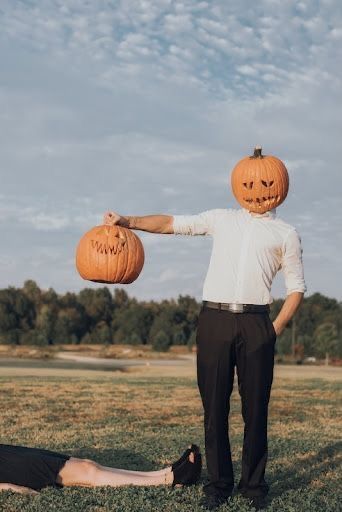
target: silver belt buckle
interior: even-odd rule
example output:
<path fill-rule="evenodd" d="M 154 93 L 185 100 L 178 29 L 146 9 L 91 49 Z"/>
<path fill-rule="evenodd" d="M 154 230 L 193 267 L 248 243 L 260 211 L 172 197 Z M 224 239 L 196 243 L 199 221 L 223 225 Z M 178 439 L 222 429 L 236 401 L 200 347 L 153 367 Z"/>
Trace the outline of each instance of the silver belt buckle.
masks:
<path fill-rule="evenodd" d="M 244 306 L 242 305 L 244 304 L 232 303 L 229 306 L 229 311 L 233 312 L 234 313 L 243 313 Z"/>

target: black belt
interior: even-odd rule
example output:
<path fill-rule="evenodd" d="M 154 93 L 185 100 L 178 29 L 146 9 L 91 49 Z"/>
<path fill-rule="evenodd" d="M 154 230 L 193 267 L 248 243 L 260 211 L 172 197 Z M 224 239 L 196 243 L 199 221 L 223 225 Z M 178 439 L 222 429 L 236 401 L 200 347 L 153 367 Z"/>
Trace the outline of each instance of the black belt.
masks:
<path fill-rule="evenodd" d="M 203 301 L 203 307 L 208 308 L 229 311 L 233 313 L 244 313 L 251 312 L 249 313 L 269 312 L 270 310 L 269 305 L 258 305 L 250 304 L 228 303 L 222 303 L 207 301 Z"/>

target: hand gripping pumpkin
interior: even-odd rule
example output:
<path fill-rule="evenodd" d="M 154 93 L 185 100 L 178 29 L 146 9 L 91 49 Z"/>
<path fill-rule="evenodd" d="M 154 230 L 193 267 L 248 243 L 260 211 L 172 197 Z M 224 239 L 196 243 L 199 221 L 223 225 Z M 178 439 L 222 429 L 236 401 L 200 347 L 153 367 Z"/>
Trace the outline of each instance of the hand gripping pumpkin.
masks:
<path fill-rule="evenodd" d="M 116 283 L 127 284 L 132 282 L 137 279 L 142 269 L 144 262 L 144 251 L 143 246 L 139 238 L 129 229 L 116 225 L 111 226 L 107 225 L 101 225 L 93 228 L 82 237 L 78 245 L 76 255 L 76 266 L 78 271 L 82 278 L 87 280 L 104 283 Z"/>
<path fill-rule="evenodd" d="M 259 213 L 264 213 L 280 205 L 285 199 L 287 195 L 289 186 L 289 178 L 287 170 L 282 161 L 274 156 L 262 155 L 262 148 L 258 145 L 254 151 L 254 155 L 240 160 L 234 168 L 231 175 L 231 184 L 234 195 L 242 207 L 252 212 Z"/>

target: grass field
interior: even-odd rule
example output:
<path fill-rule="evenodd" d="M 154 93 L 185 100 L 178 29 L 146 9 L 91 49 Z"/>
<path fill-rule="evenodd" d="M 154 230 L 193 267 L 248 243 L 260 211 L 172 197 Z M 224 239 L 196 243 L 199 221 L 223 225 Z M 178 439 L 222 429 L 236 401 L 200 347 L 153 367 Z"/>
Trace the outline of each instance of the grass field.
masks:
<path fill-rule="evenodd" d="M 194 378 L 149 375 L 140 370 L 128 373 L 96 374 L 73 377 L 71 370 L 67 376 L 0 376 L 1 422 L 1 442 L 44 447 L 65 452 L 71 455 L 92 458 L 103 464 L 142 470 L 158 469 L 176 459 L 190 441 L 197 442 L 203 447 L 202 410 Z M 282 379 L 277 377 L 273 389 L 270 411 L 268 481 L 271 486 L 267 511 L 288 512 L 336 512 L 341 510 L 341 487 L 339 488 L 341 446 L 338 429 L 338 409 L 341 385 L 339 381 Z M 0 493 L 0 510 L 6 512 L 22 511 L 27 512 L 89 512 L 200 511 L 201 485 L 192 488 L 172 490 L 168 488 L 81 489 L 45 490 L 35 497 L 17 495 L 7 492 Z M 230 428 L 237 481 L 240 468 L 242 429 L 239 398 L 235 390 L 233 397 Z M 237 496 L 219 510 L 240 512 L 251 510 L 246 501 Z"/>

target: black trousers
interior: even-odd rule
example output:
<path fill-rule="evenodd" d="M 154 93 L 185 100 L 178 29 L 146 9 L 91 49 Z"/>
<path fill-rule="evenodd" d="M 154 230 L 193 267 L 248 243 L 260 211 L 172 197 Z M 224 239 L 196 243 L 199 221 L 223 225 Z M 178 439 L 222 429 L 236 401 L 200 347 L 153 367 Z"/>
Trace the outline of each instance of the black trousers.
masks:
<path fill-rule="evenodd" d="M 0 483 L 9 483 L 39 490 L 47 486 L 62 487 L 56 482 L 58 474 L 70 457 L 66 455 L 43 449 L 0 444 Z"/>
<path fill-rule="evenodd" d="M 242 458 L 242 472 L 238 487 L 241 493 L 246 497 L 265 496 L 269 490 L 264 478 L 267 459 L 267 426 L 268 406 L 273 377 L 275 334 L 274 327 L 267 313 L 232 313 L 228 311 L 203 308 L 200 313 L 197 334 L 197 370 L 198 384 L 204 409 L 205 443 L 207 466 L 209 482 L 203 489 L 208 494 L 213 493 L 228 497 L 234 488 L 234 478 L 228 430 L 229 401 L 233 386 L 235 365 L 237 369 L 239 393 L 241 397 L 244 426 L 244 434 Z"/>

